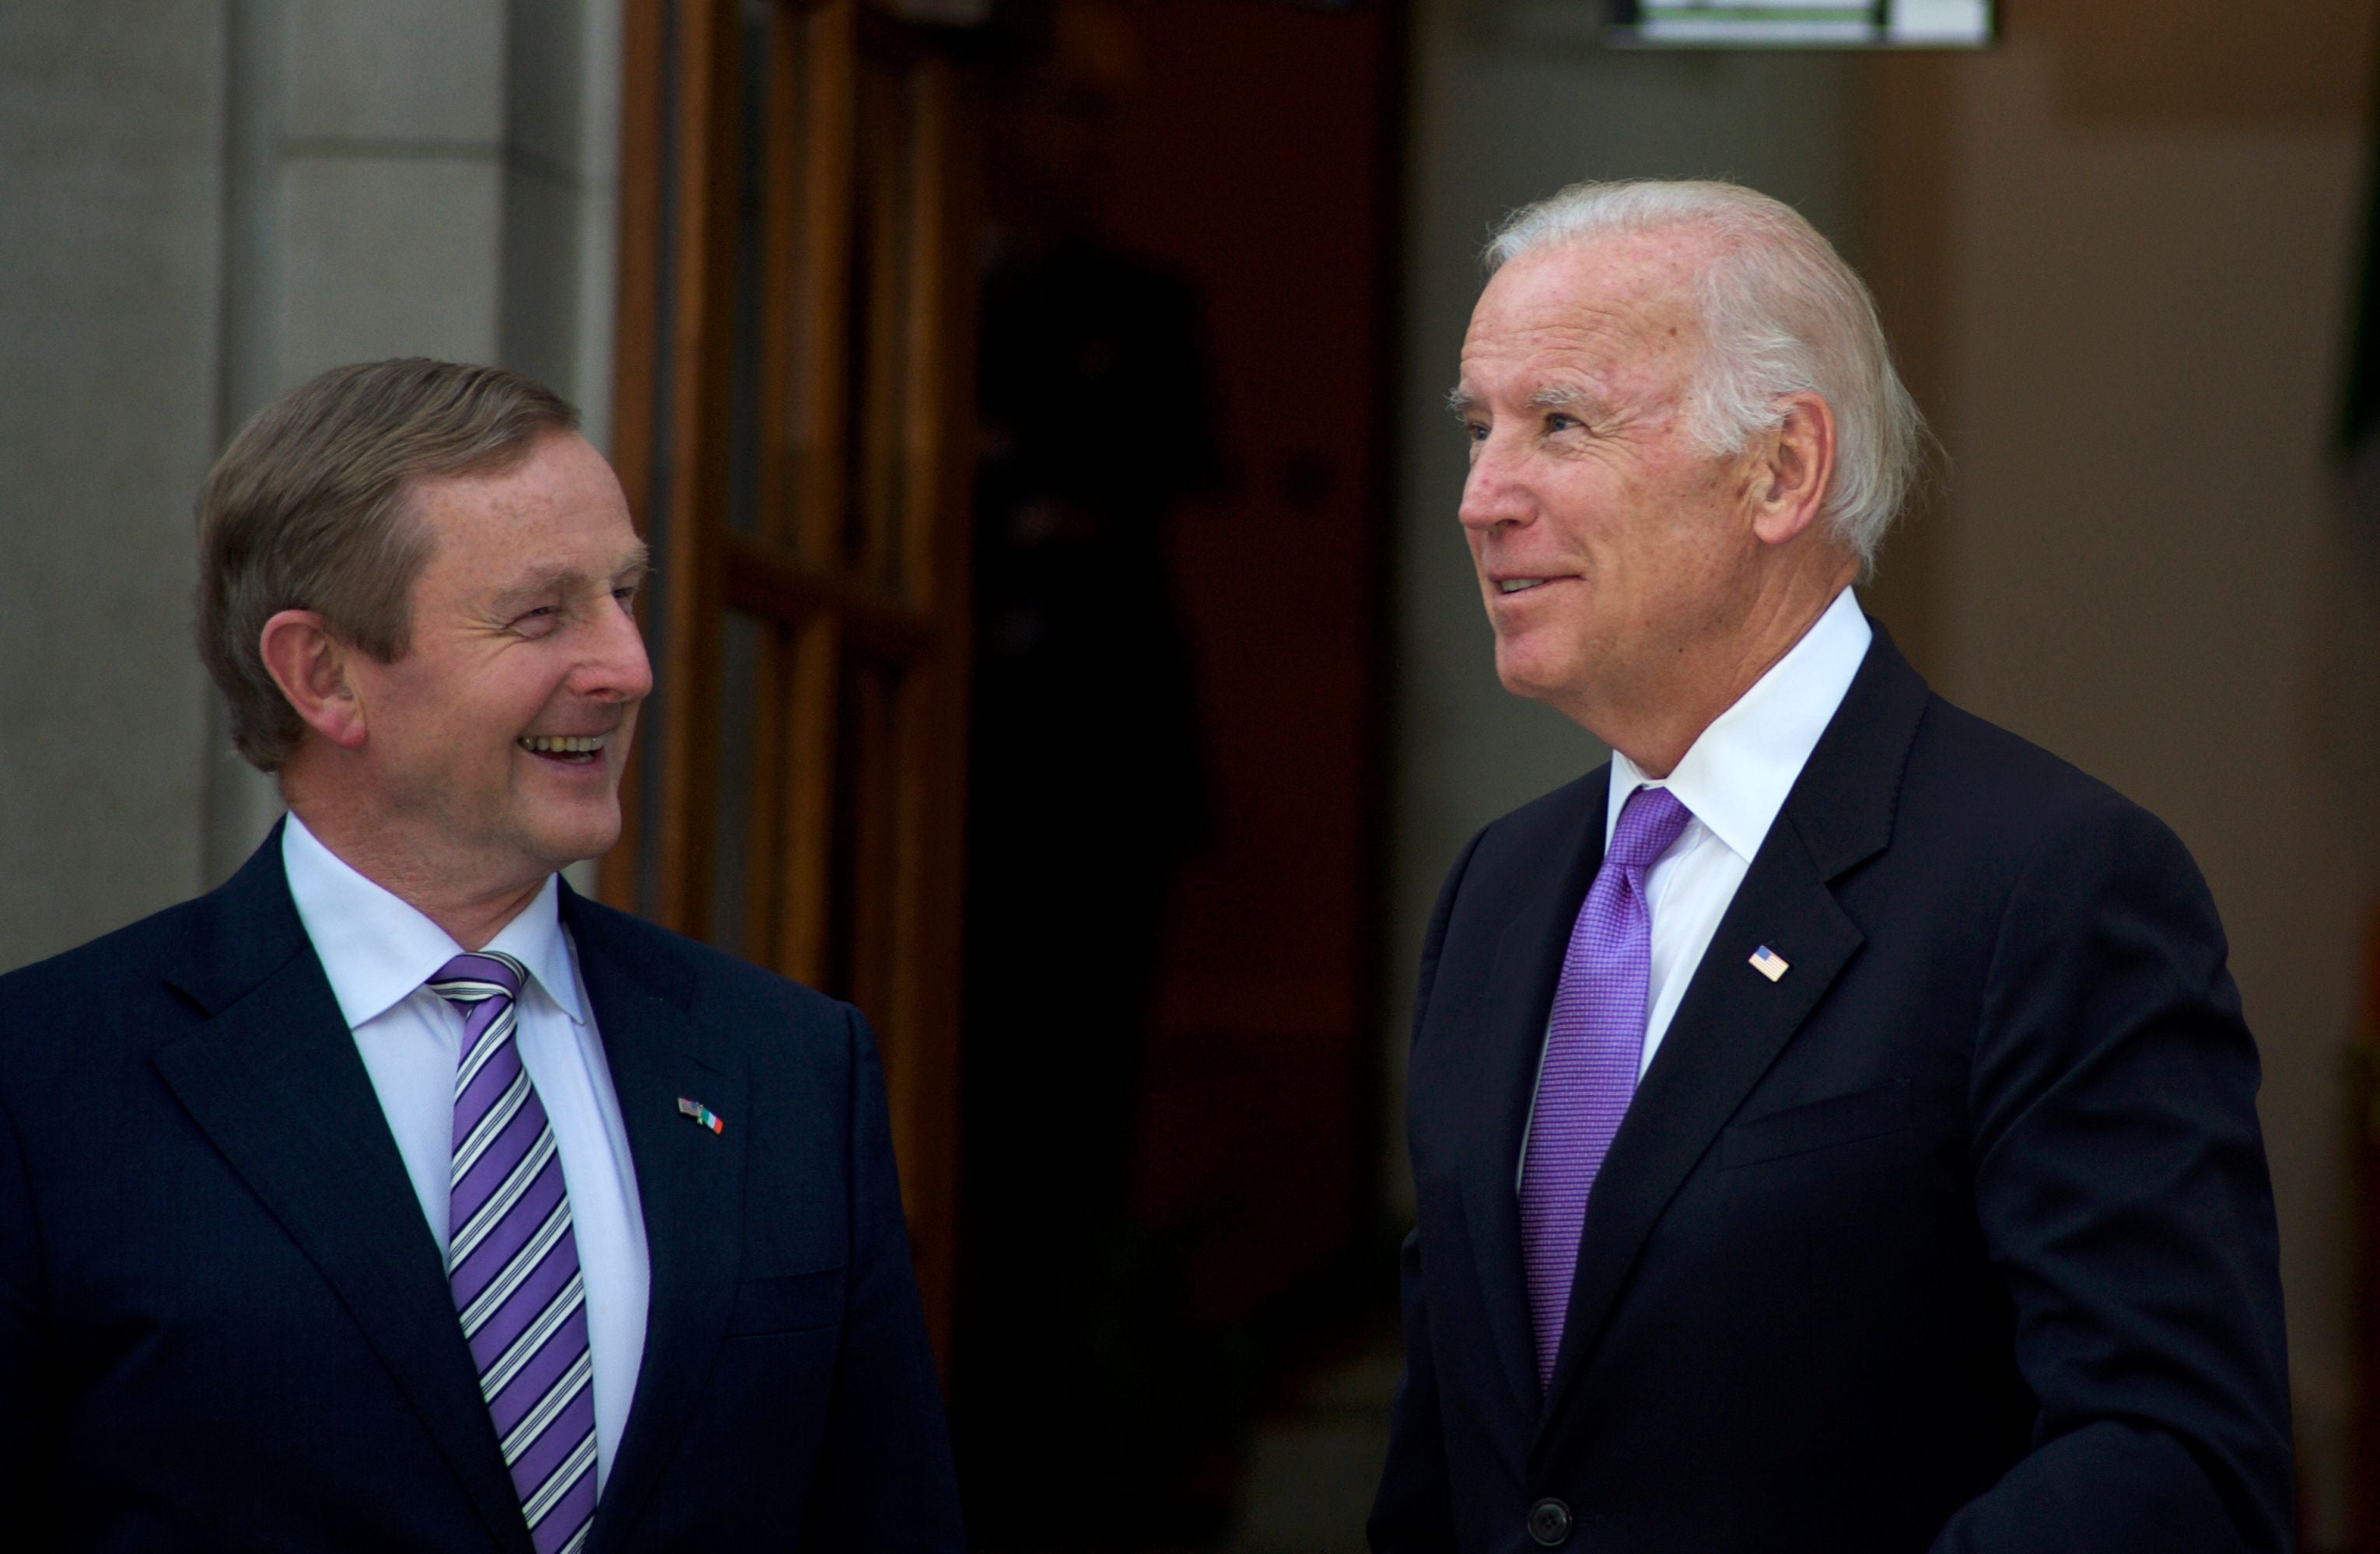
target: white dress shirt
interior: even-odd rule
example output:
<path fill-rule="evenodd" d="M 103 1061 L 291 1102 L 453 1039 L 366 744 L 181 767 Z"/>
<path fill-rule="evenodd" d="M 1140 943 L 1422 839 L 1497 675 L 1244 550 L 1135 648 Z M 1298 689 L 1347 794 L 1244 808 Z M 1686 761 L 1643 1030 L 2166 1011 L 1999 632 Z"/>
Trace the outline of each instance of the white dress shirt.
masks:
<path fill-rule="evenodd" d="M 521 961 L 528 975 L 516 1008 L 516 1044 L 555 1135 L 584 1281 L 596 1419 L 598 1487 L 609 1472 L 634 1395 L 645 1334 L 650 1271 L 638 1195 L 619 1106 L 570 938 L 559 918 L 557 883 L 550 878 L 535 899 L 484 947 Z M 353 1036 L 442 1258 L 448 1245 L 453 1092 L 464 1021 L 459 1011 L 423 984 L 462 948 L 429 918 L 335 856 L 292 813 L 283 832 L 283 860 L 296 907 Z"/>
<path fill-rule="evenodd" d="M 1840 706 L 1869 647 L 1874 633 L 1848 587 L 1789 651 L 1700 735 L 1667 779 L 1648 779 L 1624 754 L 1613 751 L 1605 830 L 1607 850 L 1627 799 L 1640 786 L 1670 788 L 1692 816 L 1675 844 L 1646 871 L 1645 892 L 1650 918 L 1650 963 L 1640 1077 L 1649 1067 L 1723 917 L 1815 747 Z"/>

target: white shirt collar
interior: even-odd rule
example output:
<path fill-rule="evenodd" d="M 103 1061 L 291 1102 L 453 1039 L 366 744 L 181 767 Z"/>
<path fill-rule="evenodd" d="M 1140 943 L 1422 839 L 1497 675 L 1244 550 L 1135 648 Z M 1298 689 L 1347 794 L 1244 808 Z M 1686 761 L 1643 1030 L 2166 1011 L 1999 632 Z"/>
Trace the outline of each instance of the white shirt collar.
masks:
<path fill-rule="evenodd" d="M 426 916 L 333 854 L 293 812 L 285 820 L 282 848 L 284 866 L 297 910 L 351 1030 L 379 1016 L 417 990 L 462 948 Z M 560 921 L 556 879 L 549 876 L 537 896 L 484 947 L 520 960 L 536 989 L 574 1023 L 585 1023 L 568 944 Z"/>
<path fill-rule="evenodd" d="M 1626 799 L 1640 785 L 1669 787 L 1697 820 L 1747 864 L 1755 856 L 1807 759 L 1844 698 L 1874 636 L 1852 589 L 1846 587 L 1796 644 L 1696 739 L 1666 781 L 1647 778 L 1625 755 L 1613 751 L 1605 841 L 1607 849 Z"/>

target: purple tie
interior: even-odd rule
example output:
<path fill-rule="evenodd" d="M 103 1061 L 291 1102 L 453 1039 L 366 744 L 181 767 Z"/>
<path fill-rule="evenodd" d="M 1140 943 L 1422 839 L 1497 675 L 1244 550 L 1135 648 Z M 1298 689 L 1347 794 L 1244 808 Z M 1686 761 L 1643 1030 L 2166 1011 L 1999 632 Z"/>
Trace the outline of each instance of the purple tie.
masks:
<path fill-rule="evenodd" d="M 1650 953 L 1649 913 L 1645 897 L 1646 871 L 1677 840 L 1692 816 L 1668 789 L 1639 787 L 1626 801 L 1608 852 L 1576 917 L 1555 994 L 1524 1157 L 1520 1198 L 1523 1246 L 1541 1390 L 1551 1387 L 1590 1191 L 1635 1090 L 1646 1026 Z"/>
<path fill-rule="evenodd" d="M 524 984 L 524 965 L 505 954 L 458 954 L 426 984 L 460 1011 L 466 1022 L 455 1087 L 448 1273 L 464 1330 L 537 1554 L 574 1554 L 584 1547 L 596 1506 L 596 1439 L 590 1356 L 582 1278 L 562 1169 L 551 1123 L 523 1065 L 516 1042 L 515 1003 Z"/>

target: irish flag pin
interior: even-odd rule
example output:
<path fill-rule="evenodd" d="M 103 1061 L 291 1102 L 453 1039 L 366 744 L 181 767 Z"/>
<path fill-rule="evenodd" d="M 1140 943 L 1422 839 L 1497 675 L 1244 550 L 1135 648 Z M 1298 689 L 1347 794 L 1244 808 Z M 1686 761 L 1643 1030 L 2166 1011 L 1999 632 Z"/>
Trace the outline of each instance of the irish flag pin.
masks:
<path fill-rule="evenodd" d="M 693 1120 L 715 1135 L 723 1134 L 723 1119 L 705 1106 L 692 1099 L 681 1097 L 677 1101 L 677 1108 L 681 1114 Z"/>

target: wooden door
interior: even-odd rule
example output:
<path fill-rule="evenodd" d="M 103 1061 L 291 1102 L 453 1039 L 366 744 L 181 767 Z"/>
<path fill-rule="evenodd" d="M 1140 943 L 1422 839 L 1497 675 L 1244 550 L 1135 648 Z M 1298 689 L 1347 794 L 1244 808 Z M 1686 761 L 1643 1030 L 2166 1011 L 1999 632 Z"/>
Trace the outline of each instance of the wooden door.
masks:
<path fill-rule="evenodd" d="M 976 728 L 969 840 L 965 1246 L 953 1422 L 972 1528 L 993 1548 L 1198 1545 L 1222 1518 L 1234 1437 L 1268 1365 L 1394 1287 L 1367 1260 L 1377 1235 L 1380 1044 L 1372 1003 L 1382 599 L 1398 81 L 1402 11 L 1389 4 L 1285 5 L 1273 0 L 1051 0 L 1023 53 L 991 75 L 976 550 Z"/>
<path fill-rule="evenodd" d="M 613 459 L 658 564 L 643 618 L 657 680 L 625 794 L 627 827 L 601 876 L 604 899 L 857 1004 L 873 1024 L 882 1050 L 918 1277 L 938 1345 L 948 1334 L 953 1257 L 960 821 L 964 805 L 966 431 L 973 337 L 960 80 L 934 40 L 853 0 L 630 0 L 625 15 L 621 275 Z"/>
<path fill-rule="evenodd" d="M 1317 7 L 1220 0 L 1127 8 L 1148 67 L 1115 123 L 1104 230 L 1112 244 L 1184 277 L 1201 295 L 1220 483 L 1185 502 L 1172 534 L 1170 569 L 1188 639 L 1209 809 L 1209 835 L 1176 878 L 1156 980 L 1135 1196 L 1151 1224 L 1208 1226 L 1188 1270 L 1196 1307 L 1220 1319 L 1256 1312 L 1375 1232 L 1381 1149 L 1376 963 L 1383 597 L 1393 312 L 1395 118 L 1401 10 L 1390 3 Z"/>

